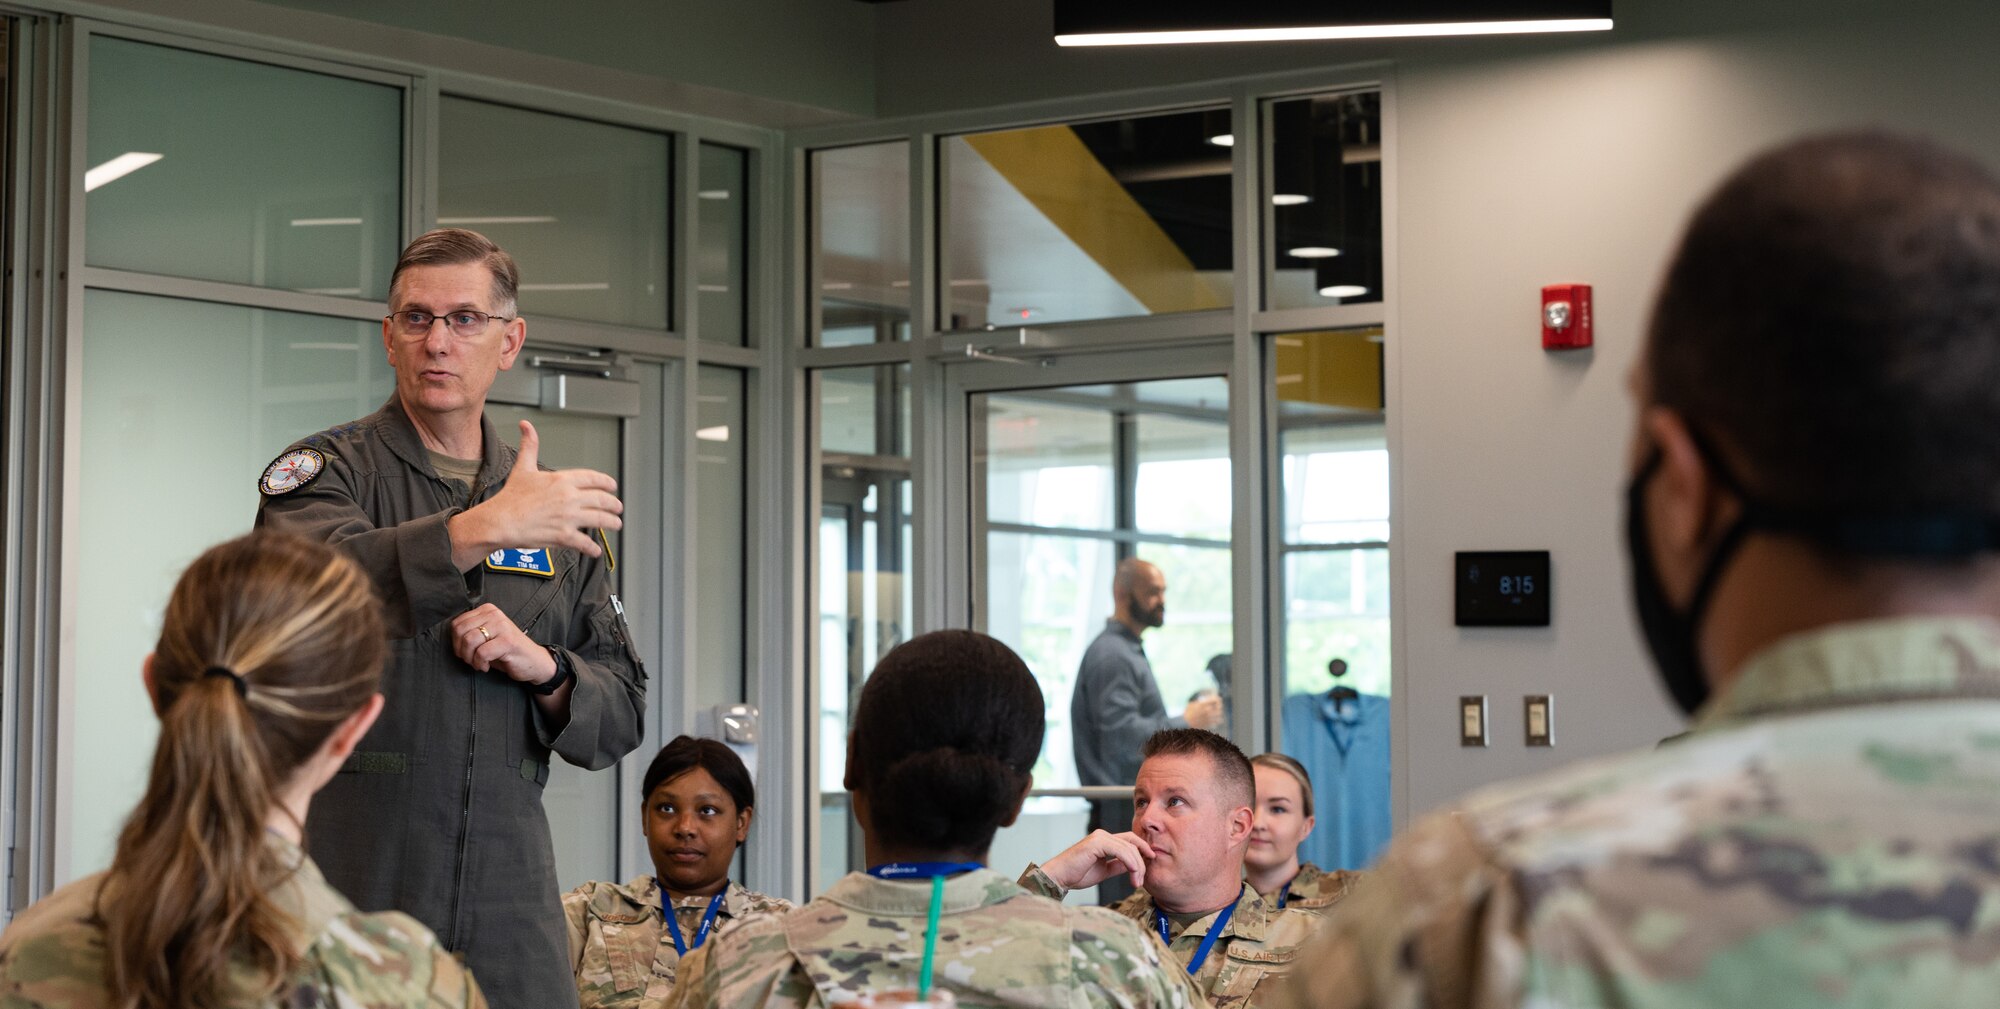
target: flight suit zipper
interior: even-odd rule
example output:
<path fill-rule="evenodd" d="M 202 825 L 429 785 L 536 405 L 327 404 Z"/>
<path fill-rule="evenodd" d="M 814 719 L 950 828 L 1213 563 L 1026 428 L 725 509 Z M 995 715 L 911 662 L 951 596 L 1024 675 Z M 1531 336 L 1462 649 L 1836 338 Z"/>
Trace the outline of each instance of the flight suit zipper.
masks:
<path fill-rule="evenodd" d="M 456 950 L 465 947 L 460 924 L 460 908 L 464 890 L 470 829 L 469 820 L 475 777 L 477 745 L 478 680 L 467 679 L 471 699 L 465 779 L 462 796 L 461 824 L 457 843 L 454 882 L 451 905 L 450 932 L 452 936 L 452 948 Z"/>

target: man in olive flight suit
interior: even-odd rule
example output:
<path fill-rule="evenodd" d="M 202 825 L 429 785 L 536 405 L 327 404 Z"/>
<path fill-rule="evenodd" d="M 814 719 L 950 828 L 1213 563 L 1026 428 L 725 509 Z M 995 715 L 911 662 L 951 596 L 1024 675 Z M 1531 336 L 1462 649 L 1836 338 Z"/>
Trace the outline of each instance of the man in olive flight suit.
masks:
<path fill-rule="evenodd" d="M 517 270 L 510 256 L 476 232 L 441 228 L 412 241 L 395 266 L 383 336 L 397 392 L 377 414 L 298 441 L 264 472 L 258 524 L 337 545 L 364 565 L 383 603 L 391 640 L 384 713 L 343 770 L 316 798 L 306 830 L 310 851 L 330 882 L 364 910 L 396 909 L 418 918 L 464 958 L 496 1007 L 530 1009 L 576 1004 L 548 824 L 540 801 L 553 753 L 582 768 L 602 770 L 633 749 L 641 739 L 646 678 L 611 587 L 602 530 L 619 528 L 622 509 L 611 476 L 587 470 L 544 471 L 537 466 L 538 436 L 524 421 L 519 453 L 505 445 L 484 413 L 486 391 L 522 350 L 526 326 L 516 313 Z"/>

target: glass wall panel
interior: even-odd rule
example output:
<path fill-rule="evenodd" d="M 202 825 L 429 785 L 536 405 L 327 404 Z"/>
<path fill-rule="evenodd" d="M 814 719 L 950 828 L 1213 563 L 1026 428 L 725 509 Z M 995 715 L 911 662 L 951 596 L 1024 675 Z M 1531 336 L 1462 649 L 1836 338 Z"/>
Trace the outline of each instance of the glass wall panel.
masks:
<path fill-rule="evenodd" d="M 550 824 L 558 884 L 564 891 L 591 880 L 600 879 L 617 867 L 618 840 L 613 829 L 620 801 L 637 801 L 636 793 L 628 798 L 620 795 L 618 770 L 587 771 L 562 760 L 552 760 L 542 800 Z M 623 485 L 627 475 L 623 466 L 623 422 L 617 418 L 490 402 L 485 411 L 505 442 L 518 444 L 518 421 L 529 420 L 536 428 L 541 445 L 541 463 L 556 468 L 587 468 L 610 475 Z M 606 536 L 621 570 L 610 572 L 613 591 L 620 591 L 625 555 L 623 532 L 613 531 Z"/>
<path fill-rule="evenodd" d="M 62 759 L 71 770 L 70 875 L 79 877 L 108 865 L 118 828 L 142 792 L 157 725 L 140 681 L 140 665 L 157 638 L 168 594 L 181 569 L 206 547 L 249 531 L 257 506 L 256 476 L 283 448 L 305 434 L 369 414 L 385 401 L 393 385 L 376 324 L 106 291 L 89 291 L 84 300 L 78 529 L 75 694 L 82 731 L 64 734 Z"/>
<path fill-rule="evenodd" d="M 1165 623 L 1142 638 L 1168 714 L 1178 713 L 1194 695 L 1217 687 L 1213 663 L 1227 664 L 1233 645 L 1233 623 L 1226 381 L 1209 378 L 973 395 L 976 536 L 984 548 L 975 625 L 1016 649 L 1038 677 L 1049 705 L 1049 727 L 1036 787 L 1076 787 L 1070 703 L 1082 655 L 1113 615 L 1112 578 L 1118 561 L 1135 556 L 1159 565 L 1167 583 Z M 1180 481 L 1213 481 L 1218 494 Z M 1134 521 L 1142 514 L 1153 524 L 1143 528 Z M 1188 498 L 1186 504 L 1148 498 Z"/>
<path fill-rule="evenodd" d="M 1282 100 L 1267 103 L 1270 167 L 1265 203 L 1265 256 L 1267 308 L 1279 309 L 1382 301 L 1382 194 L 1380 96 L 1378 91 Z"/>
<path fill-rule="evenodd" d="M 913 550 L 911 524 L 914 500 L 908 449 L 909 409 L 907 365 L 823 370 L 812 374 L 819 423 L 816 431 L 822 463 L 818 479 L 820 510 L 814 547 L 817 563 L 815 648 L 818 658 L 819 709 L 815 726 L 821 807 L 819 879 L 821 886 L 849 870 L 860 853 L 858 829 L 849 812 L 843 784 L 849 714 L 862 683 L 882 655 L 909 636 L 913 621 L 913 602 L 907 577 Z"/>
<path fill-rule="evenodd" d="M 744 654 L 746 598 L 745 517 L 746 442 L 744 376 L 740 370 L 704 365 L 698 369 L 695 503 L 696 627 L 696 702 L 699 708 L 739 702 L 744 698 Z"/>
<path fill-rule="evenodd" d="M 700 147 L 696 262 L 699 313 L 695 336 L 703 341 L 739 346 L 747 345 L 746 310 L 749 284 L 746 251 L 749 226 L 749 156 L 744 150 L 704 143 Z"/>
<path fill-rule="evenodd" d="M 1151 315 L 1227 308 L 1233 303 L 1232 168 L 1227 109 L 1213 109 L 961 135 L 940 140 L 946 330 Z"/>
<path fill-rule="evenodd" d="M 814 151 L 810 158 L 810 201 L 821 328 L 812 341 L 818 346 L 839 346 L 909 339 L 911 292 L 909 141 L 894 142 Z"/>
<path fill-rule="evenodd" d="M 1320 820 L 1300 855 L 1324 868 L 1361 868 L 1368 864 L 1390 833 L 1390 582 L 1389 464 L 1384 423 L 1380 329 L 1290 334 L 1271 340 L 1281 474 L 1279 561 L 1283 575 L 1281 749 L 1304 762 L 1312 775 Z"/>
<path fill-rule="evenodd" d="M 402 91 L 394 87 L 104 36 L 90 37 L 85 257 L 92 266 L 335 295 L 382 298 L 401 241 Z"/>
<path fill-rule="evenodd" d="M 663 330 L 669 327 L 670 138 L 663 134 L 448 96 L 439 105 L 438 225 L 470 228 L 487 235 L 513 255 L 521 270 L 521 312 Z"/>

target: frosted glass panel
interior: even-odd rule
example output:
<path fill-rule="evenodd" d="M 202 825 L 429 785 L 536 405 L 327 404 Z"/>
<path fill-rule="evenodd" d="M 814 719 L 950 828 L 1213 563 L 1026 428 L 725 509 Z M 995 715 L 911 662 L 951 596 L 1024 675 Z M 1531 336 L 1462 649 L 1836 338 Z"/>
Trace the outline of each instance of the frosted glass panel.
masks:
<path fill-rule="evenodd" d="M 95 35 L 91 40 L 86 188 L 86 260 L 94 266 L 345 296 L 383 297 L 401 236 L 402 92 L 397 88 L 264 64 Z"/>
<path fill-rule="evenodd" d="M 205 547 L 250 531 L 257 503 L 256 479 L 267 462 L 302 435 L 371 413 L 388 398 L 392 385 L 376 324 L 114 292 L 89 291 L 84 302 L 76 623 L 75 724 L 62 735 L 65 760 L 72 769 L 69 876 L 81 876 L 107 866 L 119 826 L 142 792 L 157 725 L 141 685 L 140 665 L 158 637 L 165 604 L 175 578 Z"/>
<path fill-rule="evenodd" d="M 705 144 L 700 147 L 698 220 L 697 283 L 699 310 L 696 338 L 706 341 L 739 346 L 747 345 L 746 308 L 749 284 L 746 257 L 748 226 L 748 153 L 734 148 Z"/>
<path fill-rule="evenodd" d="M 618 878 L 616 824 L 620 774 L 615 768 L 591 772 L 562 760 L 552 760 L 542 800 L 550 825 L 559 888 L 565 892 L 587 881 Z M 540 441 L 542 464 L 559 469 L 586 468 L 609 474 L 622 482 L 622 422 L 613 418 L 552 412 L 523 406 L 488 403 L 487 415 L 504 441 L 517 446 L 521 419 L 534 424 Z M 620 570 L 611 575 L 616 592 L 625 558 L 621 533 L 607 534 Z"/>
<path fill-rule="evenodd" d="M 521 312 L 665 330 L 668 326 L 670 150 L 667 135 L 447 96 L 440 105 L 439 225 L 465 227 L 486 234 L 514 256 L 521 270 Z"/>
<path fill-rule="evenodd" d="M 739 370 L 703 365 L 698 373 L 696 452 L 696 534 L 695 541 L 697 621 L 696 632 L 697 658 L 695 696 L 698 709 L 744 700 L 745 570 L 745 434 L 744 375 Z"/>
<path fill-rule="evenodd" d="M 820 331 L 815 336 L 816 346 L 839 346 L 909 339 L 910 310 L 909 141 L 896 142 L 814 151 L 809 162 L 815 266 L 819 277 Z"/>

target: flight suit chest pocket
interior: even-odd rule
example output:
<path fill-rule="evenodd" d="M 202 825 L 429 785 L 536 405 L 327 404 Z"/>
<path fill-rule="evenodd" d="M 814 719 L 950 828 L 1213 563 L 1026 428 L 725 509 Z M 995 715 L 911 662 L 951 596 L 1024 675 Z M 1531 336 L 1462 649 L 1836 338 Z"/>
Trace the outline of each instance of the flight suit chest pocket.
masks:
<path fill-rule="evenodd" d="M 537 644 L 561 644 L 565 616 L 555 604 L 562 598 L 564 589 L 575 575 L 577 560 L 574 552 L 551 550 L 546 552 L 543 564 L 553 572 L 541 575 L 530 566 L 525 570 L 495 569 L 489 562 L 482 562 L 481 589 L 483 600 L 496 606 Z M 516 551 L 498 551 L 510 555 Z"/>
<path fill-rule="evenodd" d="M 1239 943 L 1231 945 L 1210 996 L 1210 1004 L 1217 1009 L 1239 1009 L 1266 1001 L 1290 970 L 1297 953 L 1296 947 L 1258 948 Z M 1263 999 L 1258 998 L 1259 988 L 1264 988 Z"/>

